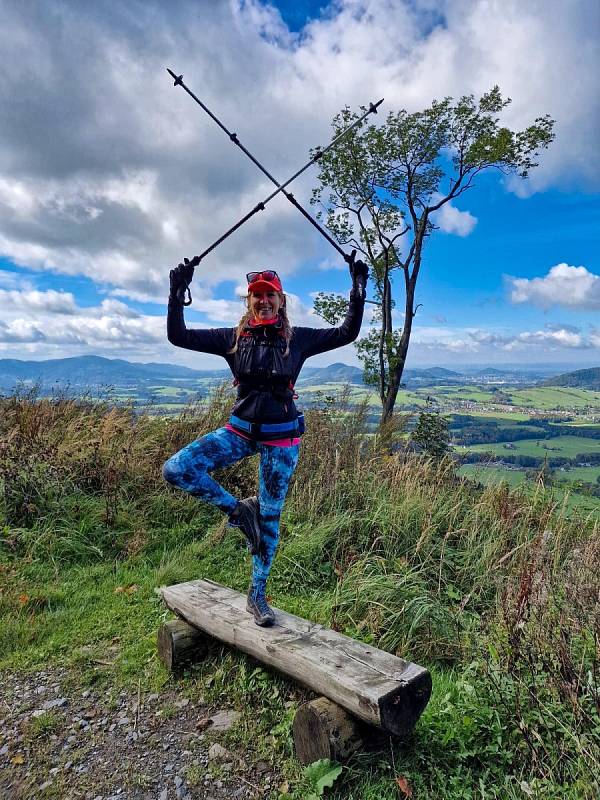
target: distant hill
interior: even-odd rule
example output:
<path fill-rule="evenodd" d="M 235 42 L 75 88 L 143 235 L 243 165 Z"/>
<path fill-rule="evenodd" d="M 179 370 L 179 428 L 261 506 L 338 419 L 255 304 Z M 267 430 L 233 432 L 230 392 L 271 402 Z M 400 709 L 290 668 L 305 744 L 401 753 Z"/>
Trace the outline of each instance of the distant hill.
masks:
<path fill-rule="evenodd" d="M 154 363 L 135 363 L 120 359 L 109 359 L 98 356 L 81 356 L 75 357 L 42 361 L 24 361 L 13 359 L 0 359 L 0 389 L 12 389 L 17 383 L 38 384 L 46 388 L 52 385 L 79 387 L 106 386 L 135 386 L 141 384 L 173 382 L 200 378 L 225 376 L 225 371 L 200 371 L 177 365 Z"/>
<path fill-rule="evenodd" d="M 431 367 L 433 368 L 415 369 L 405 369 L 403 375 L 403 380 L 415 379 L 417 378 L 451 380 L 460 379 L 464 377 L 461 373 L 441 367 Z"/>
<path fill-rule="evenodd" d="M 540 384 L 543 386 L 554 386 L 578 388 L 594 390 L 600 390 L 600 367 L 592 368 L 577 370 L 572 372 L 560 374 L 549 379 Z"/>
<path fill-rule="evenodd" d="M 81 356 L 43 361 L 28 361 L 13 359 L 0 359 L 0 390 L 9 391 L 19 384 L 28 386 L 38 384 L 43 392 L 55 387 L 69 387 L 76 390 L 97 387 L 145 387 L 156 385 L 186 386 L 191 388 L 195 384 L 228 380 L 232 375 L 226 366 L 221 370 L 196 370 L 183 366 L 160 363 L 143 363 L 131 362 L 121 359 L 110 359 L 98 356 Z M 298 380 L 298 385 L 311 385 L 323 383 L 346 383 L 362 385 L 362 369 L 341 363 L 335 363 L 327 367 L 304 367 Z"/>
<path fill-rule="evenodd" d="M 477 370 L 475 374 L 483 376 L 502 376 L 506 374 L 508 370 L 503 370 L 491 367 L 488 367 Z"/>
<path fill-rule="evenodd" d="M 346 383 L 363 386 L 363 369 L 337 362 L 327 367 L 313 367 L 307 366 L 303 367 L 296 385 L 310 385 L 316 383 Z"/>

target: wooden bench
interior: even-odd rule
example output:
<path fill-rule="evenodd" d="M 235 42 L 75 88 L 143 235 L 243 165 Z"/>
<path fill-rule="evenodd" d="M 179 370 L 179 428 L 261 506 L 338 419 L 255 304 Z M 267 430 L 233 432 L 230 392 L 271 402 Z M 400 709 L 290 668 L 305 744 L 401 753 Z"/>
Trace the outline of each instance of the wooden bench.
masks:
<path fill-rule="evenodd" d="M 183 622 L 175 621 L 162 626 L 158 634 L 159 656 L 168 669 L 176 669 L 184 663 L 202 658 L 206 651 L 207 635 L 233 646 L 283 673 L 323 696 L 299 708 L 294 724 L 294 737 L 298 758 L 305 763 L 324 757 L 341 759 L 363 745 L 368 729 L 358 721 L 395 735 L 405 735 L 411 731 L 428 702 L 431 692 L 431 676 L 425 668 L 316 624 L 275 608 L 276 624 L 265 629 L 256 625 L 251 614 L 246 611 L 246 596 L 212 581 L 196 580 L 159 589 L 164 602 Z"/>

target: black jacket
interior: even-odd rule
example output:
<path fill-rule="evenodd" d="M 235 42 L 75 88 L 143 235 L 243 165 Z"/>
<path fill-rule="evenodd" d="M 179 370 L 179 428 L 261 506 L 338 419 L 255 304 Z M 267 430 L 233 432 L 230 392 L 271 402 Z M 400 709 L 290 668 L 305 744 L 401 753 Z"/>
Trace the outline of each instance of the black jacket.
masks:
<path fill-rule="evenodd" d="M 234 346 L 236 328 L 186 329 L 182 303 L 175 297 L 168 298 L 167 335 L 170 342 L 177 346 L 201 352 L 224 356 L 237 382 L 238 394 L 232 413 L 243 420 L 256 423 L 278 423 L 296 420 L 298 414 L 293 397 L 293 387 L 306 358 L 343 346 L 355 340 L 360 330 L 365 301 L 351 291 L 349 306 L 345 319 L 339 327 L 324 329 L 294 327 L 289 346 L 289 354 L 285 356 L 286 343 L 281 333 L 281 323 L 246 328 L 238 343 L 238 350 L 233 354 L 228 352 Z"/>

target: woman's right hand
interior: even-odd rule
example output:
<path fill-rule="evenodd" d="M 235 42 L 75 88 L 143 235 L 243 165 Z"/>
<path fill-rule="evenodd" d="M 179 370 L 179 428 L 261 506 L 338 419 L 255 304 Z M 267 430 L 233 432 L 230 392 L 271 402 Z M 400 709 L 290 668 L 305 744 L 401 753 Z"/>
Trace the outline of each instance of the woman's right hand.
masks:
<path fill-rule="evenodd" d="M 190 261 L 185 257 L 183 263 L 178 264 L 178 266 L 170 271 L 170 288 L 171 294 L 176 295 L 181 292 L 185 291 L 191 282 L 194 274 L 194 269 L 198 262 L 195 258 Z"/>

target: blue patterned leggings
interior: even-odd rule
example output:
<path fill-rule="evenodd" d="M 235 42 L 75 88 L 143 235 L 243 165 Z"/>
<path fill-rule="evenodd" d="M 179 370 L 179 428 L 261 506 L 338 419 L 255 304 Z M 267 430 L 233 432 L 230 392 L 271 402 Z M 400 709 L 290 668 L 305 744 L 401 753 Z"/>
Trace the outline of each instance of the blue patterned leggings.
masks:
<path fill-rule="evenodd" d="M 261 555 L 254 555 L 252 577 L 254 585 L 267 580 L 279 540 L 279 521 L 289 484 L 298 460 L 299 445 L 284 447 L 266 445 L 247 440 L 223 427 L 196 440 L 175 454 L 163 466 L 163 476 L 168 482 L 214 505 L 227 514 L 231 514 L 239 501 L 209 475 L 211 471 L 231 465 L 250 455 L 260 453 L 259 486 L 260 521 L 263 546 Z"/>

